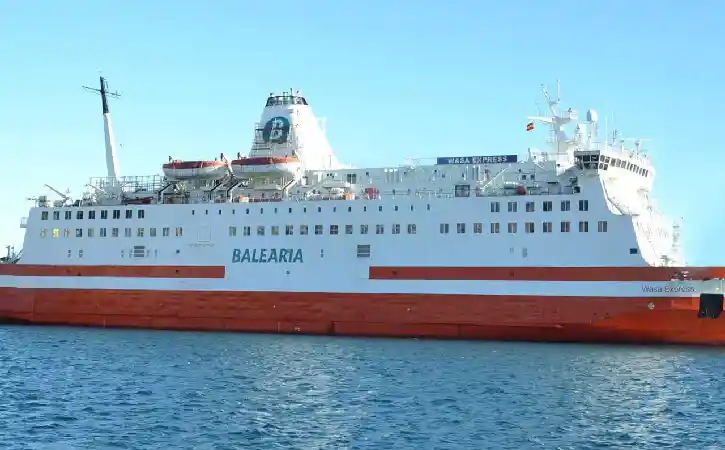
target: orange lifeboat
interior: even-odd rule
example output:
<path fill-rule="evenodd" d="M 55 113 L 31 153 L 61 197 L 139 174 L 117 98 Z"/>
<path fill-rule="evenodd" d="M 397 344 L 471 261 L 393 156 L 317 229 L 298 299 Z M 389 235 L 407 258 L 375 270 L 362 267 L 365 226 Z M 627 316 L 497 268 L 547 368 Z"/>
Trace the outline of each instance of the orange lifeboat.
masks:
<path fill-rule="evenodd" d="M 292 175 L 298 172 L 302 165 L 296 156 L 288 157 L 265 156 L 263 157 L 246 157 L 231 161 L 232 170 L 235 176 L 239 178 L 248 178 L 256 176 L 275 176 Z"/>
<path fill-rule="evenodd" d="M 223 161 L 188 161 L 174 160 L 162 165 L 164 175 L 170 180 L 180 181 L 189 180 L 215 180 L 223 178 L 228 174 L 227 163 Z"/>

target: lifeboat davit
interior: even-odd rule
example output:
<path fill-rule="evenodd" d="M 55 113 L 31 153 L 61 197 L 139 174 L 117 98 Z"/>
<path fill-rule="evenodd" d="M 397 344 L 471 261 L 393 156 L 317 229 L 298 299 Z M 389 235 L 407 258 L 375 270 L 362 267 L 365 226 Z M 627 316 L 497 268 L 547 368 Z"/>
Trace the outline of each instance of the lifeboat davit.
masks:
<path fill-rule="evenodd" d="M 168 163 L 162 165 L 164 175 L 171 180 L 183 181 L 184 180 L 215 180 L 224 178 L 228 174 L 227 163 L 223 161 L 188 161 L 174 160 Z"/>
<path fill-rule="evenodd" d="M 301 164 L 298 158 L 294 156 L 290 157 L 284 157 L 267 156 L 263 157 L 247 157 L 231 161 L 232 170 L 235 176 L 242 179 L 257 176 L 274 176 L 293 175 L 299 171 Z"/>

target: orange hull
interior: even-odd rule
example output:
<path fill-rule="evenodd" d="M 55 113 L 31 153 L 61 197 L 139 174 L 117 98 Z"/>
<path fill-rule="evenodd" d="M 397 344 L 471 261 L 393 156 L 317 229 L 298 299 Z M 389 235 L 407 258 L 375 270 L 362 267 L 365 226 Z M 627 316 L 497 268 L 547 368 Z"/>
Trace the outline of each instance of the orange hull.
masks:
<path fill-rule="evenodd" d="M 233 292 L 0 288 L 0 319 L 9 322 L 86 326 L 313 334 L 360 336 L 417 337 L 465 339 L 592 342 L 614 342 L 725 345 L 725 313 L 717 319 L 698 318 L 699 298 L 659 298 L 483 296 L 455 295 L 298 293 L 270 292 Z"/>

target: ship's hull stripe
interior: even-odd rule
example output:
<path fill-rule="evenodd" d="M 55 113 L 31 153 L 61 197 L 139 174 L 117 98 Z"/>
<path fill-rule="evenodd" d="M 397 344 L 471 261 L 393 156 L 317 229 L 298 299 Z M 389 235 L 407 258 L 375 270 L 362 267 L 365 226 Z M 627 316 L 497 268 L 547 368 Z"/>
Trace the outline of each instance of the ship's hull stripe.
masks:
<path fill-rule="evenodd" d="M 718 293 L 722 286 L 721 281 L 701 282 L 568 282 L 518 281 L 436 280 L 424 282 L 412 280 L 371 280 L 330 277 L 323 283 L 310 283 L 306 277 L 280 278 L 266 280 L 248 279 L 195 279 L 124 278 L 104 277 L 24 277 L 0 276 L 0 286 L 5 287 L 48 289 L 74 289 L 129 290 L 227 292 L 239 291 L 252 292 L 278 291 L 286 296 L 298 293 L 323 292 L 349 294 L 392 294 L 479 295 L 499 296 L 522 295 L 533 296 L 616 297 L 697 297 L 701 291 Z"/>
<path fill-rule="evenodd" d="M 396 267 L 371 266 L 369 270 L 369 280 L 468 280 L 551 281 L 668 281 L 680 277 L 683 272 L 691 279 L 713 278 L 725 278 L 725 267 L 695 267 L 681 268 L 659 267 L 412 267 L 408 266 Z M 0 276 L 4 275 L 42 277 L 57 277 L 62 276 L 85 277 L 162 278 L 184 278 L 217 279 L 225 277 L 226 271 L 224 266 L 105 265 L 39 265 L 9 264 L 0 266 Z"/>
<path fill-rule="evenodd" d="M 45 324 L 134 327 L 145 328 L 341 335 L 412 336 L 469 339 L 683 343 L 725 345 L 725 316 L 718 319 L 699 318 L 697 299 L 592 297 L 516 296 L 493 297 L 488 296 L 377 294 L 254 292 L 220 292 L 180 291 L 158 292 L 133 290 L 21 289 L 0 288 L 0 320 Z"/>
<path fill-rule="evenodd" d="M 173 266 L 151 265 L 42 265 L 20 264 L 6 264 L 0 266 L 0 276 L 33 277 L 60 277 L 64 276 L 81 277 L 111 277 L 134 278 L 184 278 L 217 279 L 225 277 L 225 266 Z"/>
<path fill-rule="evenodd" d="M 695 267 L 683 268 L 661 267 L 412 267 L 408 266 L 394 267 L 378 267 L 370 267 L 369 278 L 376 280 L 506 280 L 533 281 L 668 281 L 679 276 L 685 271 L 690 278 L 696 279 L 709 278 L 725 278 L 725 267 Z"/>

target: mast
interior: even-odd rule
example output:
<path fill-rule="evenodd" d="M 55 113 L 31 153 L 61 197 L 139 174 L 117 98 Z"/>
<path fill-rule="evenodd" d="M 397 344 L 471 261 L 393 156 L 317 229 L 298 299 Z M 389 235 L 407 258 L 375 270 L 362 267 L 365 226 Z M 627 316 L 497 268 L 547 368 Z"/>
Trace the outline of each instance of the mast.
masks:
<path fill-rule="evenodd" d="M 96 89 L 85 86 L 82 87 L 88 91 L 100 94 L 102 101 L 102 112 L 104 120 L 104 130 L 106 157 L 107 170 L 109 178 L 116 180 L 118 179 L 118 169 L 117 154 L 115 142 L 107 97 L 118 98 L 121 96 L 116 92 L 108 92 L 107 81 L 101 75 L 100 80 L 100 89 Z"/>

